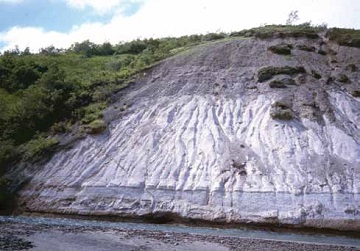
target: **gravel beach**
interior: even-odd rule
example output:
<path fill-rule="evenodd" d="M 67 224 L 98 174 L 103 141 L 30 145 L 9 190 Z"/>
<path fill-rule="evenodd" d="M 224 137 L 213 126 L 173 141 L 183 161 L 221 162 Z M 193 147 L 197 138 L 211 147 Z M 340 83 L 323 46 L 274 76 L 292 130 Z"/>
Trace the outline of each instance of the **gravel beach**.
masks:
<path fill-rule="evenodd" d="M 360 250 L 360 248 L 343 246 L 329 245 L 320 245 L 305 243 L 277 241 L 246 238 L 228 237 L 222 237 L 210 235 L 202 235 L 186 233 L 174 233 L 158 231 L 119 229 L 115 229 L 99 227 L 70 226 L 40 225 L 36 225 L 11 222 L 2 222 L 0 225 L 0 250 L 7 251 L 11 250 L 54 251 L 66 250 L 69 251 L 104 251 L 116 250 L 129 251 L 155 250 L 160 251 L 185 250 L 189 251 L 196 250 L 217 251 L 235 250 L 258 251 L 283 251 L 288 250 L 311 251 L 349 251 Z"/>

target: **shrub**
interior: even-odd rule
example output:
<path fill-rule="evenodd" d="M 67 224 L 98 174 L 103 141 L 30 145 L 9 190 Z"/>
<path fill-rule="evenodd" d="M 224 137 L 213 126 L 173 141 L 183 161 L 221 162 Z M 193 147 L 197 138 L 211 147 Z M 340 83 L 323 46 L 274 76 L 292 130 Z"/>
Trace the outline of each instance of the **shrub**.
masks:
<path fill-rule="evenodd" d="M 50 150 L 50 148 L 59 143 L 59 140 L 55 138 L 47 138 L 42 136 L 38 136 L 37 138 L 31 140 L 19 147 L 19 150 L 22 156 L 22 160 L 26 161 L 35 159 L 35 158 L 39 157 L 45 153 L 46 152 Z"/>
<path fill-rule="evenodd" d="M 91 104 L 83 109 L 82 114 L 83 112 L 83 117 L 81 121 L 84 124 L 88 124 L 95 120 L 102 118 L 102 111 L 106 106 L 106 104 L 104 103 L 93 103 L 95 104 Z"/>
<path fill-rule="evenodd" d="M 276 102 L 271 106 L 270 115 L 273 119 L 286 120 L 290 120 L 294 118 L 294 116 L 292 110 L 285 104 L 280 102 Z"/>
<path fill-rule="evenodd" d="M 229 35 L 229 37 L 248 37 L 252 35 L 252 33 L 251 35 L 248 31 L 247 33 L 247 30 L 243 30 L 241 31 L 231 32 Z"/>
<path fill-rule="evenodd" d="M 289 44 L 278 44 L 280 45 L 276 45 L 268 47 L 268 50 L 276 54 L 285 55 L 290 55 L 291 53 L 291 49 L 292 51 L 293 46 Z"/>
<path fill-rule="evenodd" d="M 300 45 L 296 45 L 296 48 L 300 50 L 311 52 L 315 52 L 316 48 L 313 46 Z"/>
<path fill-rule="evenodd" d="M 117 45 L 117 53 L 120 54 L 132 54 L 134 55 L 139 54 L 146 49 L 148 45 L 147 45 L 146 41 L 138 39 L 130 42 L 125 42 L 127 43 Z"/>
<path fill-rule="evenodd" d="M 50 131 L 52 134 L 63 133 L 67 132 L 71 132 L 72 128 L 71 121 L 60 121 L 55 123 L 51 126 Z"/>
<path fill-rule="evenodd" d="M 351 29 L 347 29 L 333 28 L 328 32 L 327 36 L 328 36 L 330 41 L 332 41 L 336 42 L 340 45 L 344 46 L 355 47 L 360 48 L 360 30 Z"/>
<path fill-rule="evenodd" d="M 327 52 L 321 49 L 319 49 L 318 52 L 318 54 L 323 55 L 327 55 Z"/>
<path fill-rule="evenodd" d="M 289 85 L 296 85 L 295 79 L 294 81 L 292 78 L 283 78 L 281 79 L 274 80 L 269 83 L 269 86 L 272 88 L 285 88 Z"/>
<path fill-rule="evenodd" d="M 358 71 L 358 67 L 354 64 L 352 63 L 353 64 L 348 64 L 345 69 L 345 70 L 349 71 L 354 72 Z"/>
<path fill-rule="evenodd" d="M 104 131 L 107 127 L 105 121 L 100 119 L 98 119 L 93 121 L 87 126 L 86 127 L 86 132 L 90 134 L 98 134 Z"/>
<path fill-rule="evenodd" d="M 273 76 L 283 74 L 288 75 L 292 75 L 300 73 L 304 73 L 306 72 L 304 68 L 302 67 L 292 67 L 288 66 L 280 67 L 275 67 L 269 66 L 271 67 L 266 67 L 259 70 L 258 75 L 258 80 L 259 82 L 263 82 L 272 78 Z"/>
<path fill-rule="evenodd" d="M 360 97 L 360 90 L 355 90 L 351 92 L 351 95 L 354 97 Z"/>
<path fill-rule="evenodd" d="M 278 80 L 275 80 L 269 83 L 270 88 L 286 88 L 286 86 L 283 82 Z"/>
<path fill-rule="evenodd" d="M 321 79 L 321 75 L 317 72 L 315 70 L 311 70 L 313 71 L 311 72 L 313 77 L 317 79 Z"/>
<path fill-rule="evenodd" d="M 202 39 L 202 41 L 212 41 L 221 39 L 226 38 L 226 34 L 224 33 L 209 33 L 205 35 L 204 35 Z"/>
<path fill-rule="evenodd" d="M 350 79 L 346 76 L 348 75 L 342 74 L 338 77 L 338 81 L 342 83 L 349 83 L 350 81 Z"/>

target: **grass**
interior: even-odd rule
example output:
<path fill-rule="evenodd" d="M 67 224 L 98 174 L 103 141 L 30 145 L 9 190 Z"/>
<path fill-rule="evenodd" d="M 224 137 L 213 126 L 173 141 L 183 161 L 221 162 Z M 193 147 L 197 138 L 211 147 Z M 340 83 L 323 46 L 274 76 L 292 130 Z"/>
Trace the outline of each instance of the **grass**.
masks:
<path fill-rule="evenodd" d="M 228 35 L 231 37 L 253 37 L 261 39 L 278 38 L 290 38 L 288 37 L 315 39 L 319 38 L 318 32 L 327 31 L 326 35 L 329 39 L 331 41 L 338 43 L 339 45 L 360 48 L 360 30 L 352 29 L 334 28 L 328 29 L 324 26 L 313 26 L 309 23 L 306 23 L 298 25 L 267 25 L 255 28 L 249 29 L 233 32 Z M 315 48 L 311 47 L 303 46 L 299 46 L 298 49 L 308 51 L 315 51 Z M 326 52 L 320 51 L 321 54 Z"/>
<path fill-rule="evenodd" d="M 360 48 L 360 30 L 351 29 L 347 29 L 331 28 L 327 34 L 329 38 L 329 40 L 338 43 L 339 45 L 353 47 Z"/>
<path fill-rule="evenodd" d="M 275 38 L 298 37 L 305 37 L 310 39 L 314 39 L 319 38 L 317 33 L 325 29 L 322 27 L 314 27 L 309 24 L 305 23 L 300 25 L 268 25 L 241 31 L 231 33 L 230 36 L 236 36 L 255 37 L 261 39 Z"/>

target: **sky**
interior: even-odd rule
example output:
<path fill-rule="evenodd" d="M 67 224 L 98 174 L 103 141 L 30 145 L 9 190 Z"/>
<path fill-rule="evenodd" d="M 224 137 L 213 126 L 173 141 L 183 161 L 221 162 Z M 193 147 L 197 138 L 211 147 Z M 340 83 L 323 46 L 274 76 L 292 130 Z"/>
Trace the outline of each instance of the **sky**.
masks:
<path fill-rule="evenodd" d="M 35 53 L 41 48 L 52 45 L 58 48 L 67 48 L 76 42 L 81 42 L 88 39 L 95 43 L 109 42 L 113 44 L 140 38 L 154 38 L 198 34 L 205 34 L 211 32 L 231 32 L 267 24 L 284 24 L 290 12 L 297 10 L 299 18 L 298 23 L 310 22 L 314 24 L 326 24 L 330 27 L 355 28 L 360 29 L 360 0 L 0 0 L 0 51 L 12 49 L 16 46 L 23 51 L 27 46 Z"/>

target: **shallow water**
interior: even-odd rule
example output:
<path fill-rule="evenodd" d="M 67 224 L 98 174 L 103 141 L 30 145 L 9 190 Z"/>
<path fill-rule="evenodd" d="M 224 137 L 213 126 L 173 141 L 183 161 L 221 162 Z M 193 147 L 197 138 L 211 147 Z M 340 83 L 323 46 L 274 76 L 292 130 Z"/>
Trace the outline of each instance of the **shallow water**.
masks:
<path fill-rule="evenodd" d="M 360 247 L 360 238 L 330 234 L 308 233 L 293 233 L 277 232 L 262 230 L 256 230 L 243 228 L 229 229 L 206 227 L 196 227 L 180 225 L 164 224 L 137 223 L 121 222 L 114 222 L 94 220 L 86 220 L 63 218 L 55 218 L 20 216 L 0 216 L 0 224 L 3 222 L 10 222 L 37 225 L 67 226 L 82 227 L 100 227 L 106 229 L 123 229 L 155 231 L 198 234 L 205 235 L 210 235 L 228 237 L 234 237 L 249 238 L 288 241 L 303 242 L 310 243 L 342 245 Z"/>

